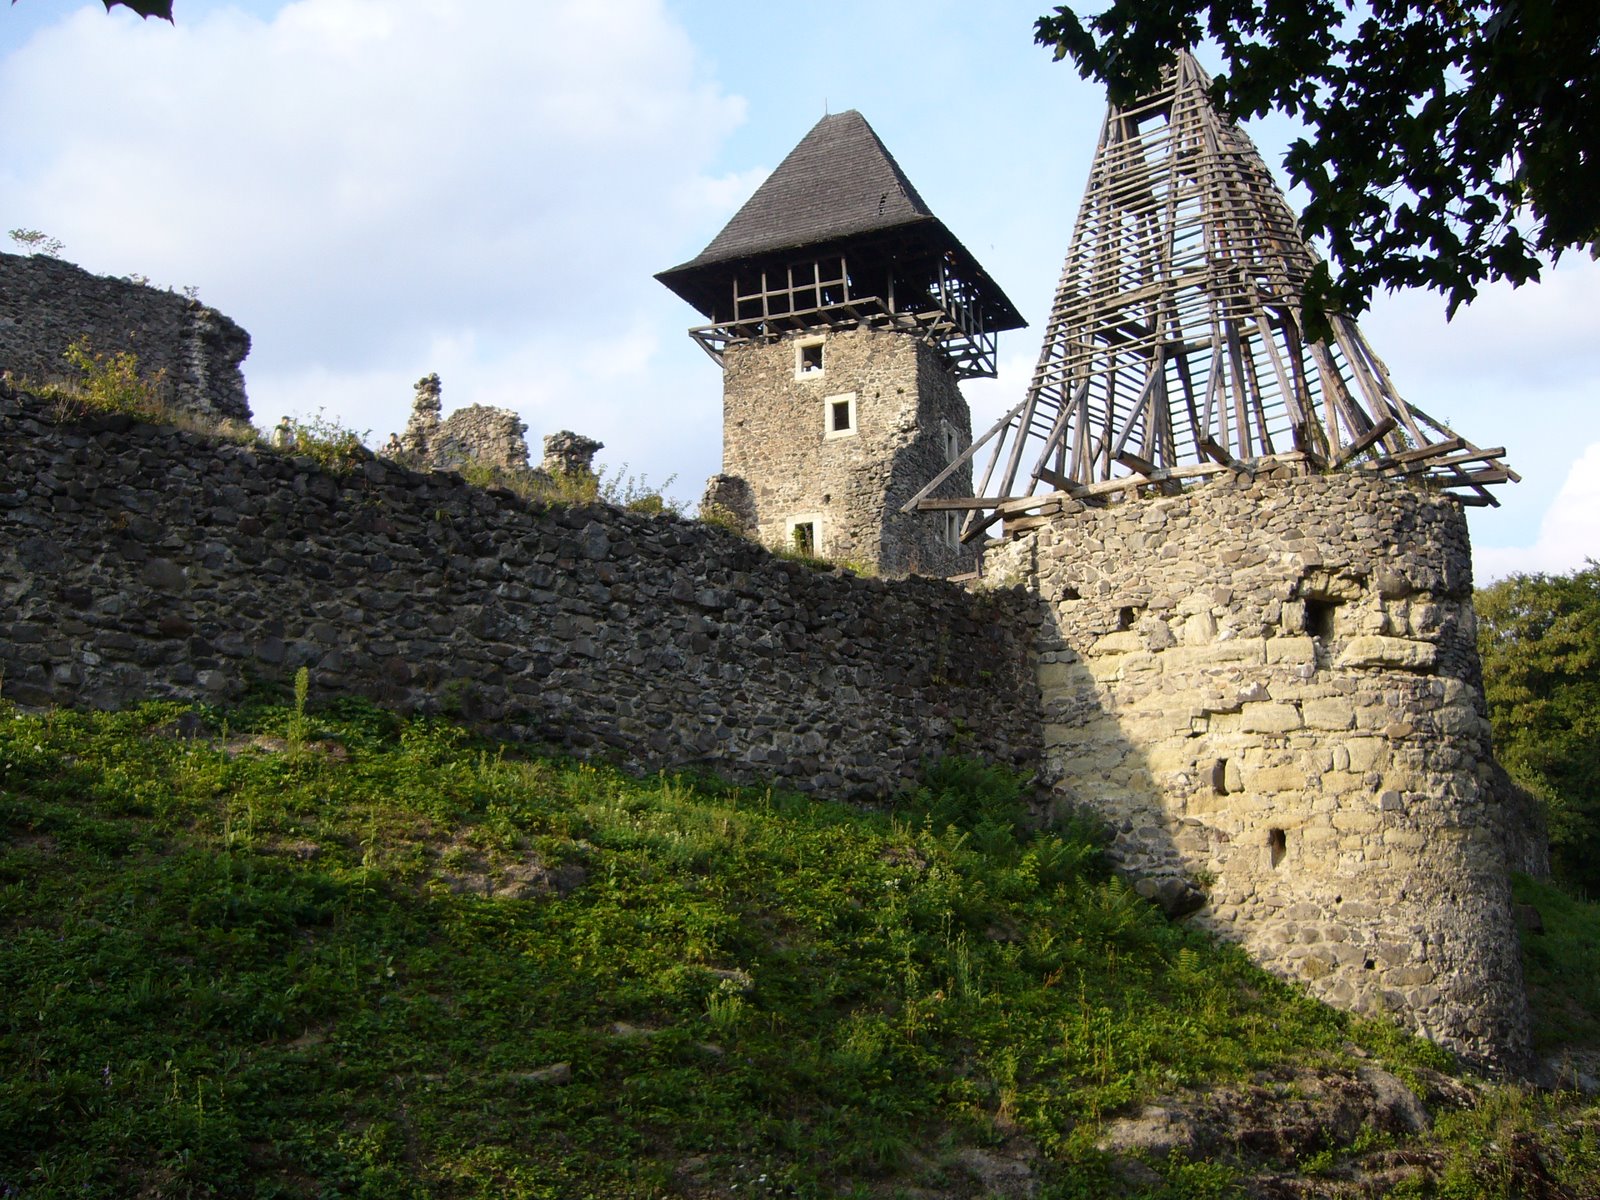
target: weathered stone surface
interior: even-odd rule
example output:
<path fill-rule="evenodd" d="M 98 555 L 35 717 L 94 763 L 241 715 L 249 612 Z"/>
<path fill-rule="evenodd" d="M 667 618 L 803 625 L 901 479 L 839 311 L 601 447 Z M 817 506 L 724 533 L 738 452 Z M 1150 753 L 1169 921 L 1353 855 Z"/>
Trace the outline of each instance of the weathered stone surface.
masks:
<path fill-rule="evenodd" d="M 731 344 L 724 355 L 724 472 L 749 482 L 759 538 L 764 544 L 789 547 L 796 520 L 812 526 L 815 551 L 834 560 L 860 562 L 886 575 L 919 574 L 947 577 L 974 569 L 973 548 L 954 544 L 946 512 L 901 514 L 900 507 L 948 465 L 951 446 L 963 448 L 971 441 L 970 414 L 956 382 L 930 347 L 909 332 L 862 327 L 796 335 L 767 343 Z M 971 468 L 964 465 L 939 494 L 971 495 Z M 799 343 L 817 343 L 820 336 L 821 368 L 801 370 Z M 851 431 L 833 429 L 833 404 L 846 403 L 856 423 Z"/>
<path fill-rule="evenodd" d="M 1431 644 L 1403 638 L 1370 635 L 1352 637 L 1340 651 L 1338 665 L 1345 667 L 1384 667 L 1411 670 L 1431 670 L 1437 658 L 1437 648 Z"/>
<path fill-rule="evenodd" d="M 250 422 L 251 416 L 241 366 L 250 349 L 250 336 L 225 315 L 184 295 L 123 279 L 94 275 L 70 263 L 45 256 L 0 255 L 0 370 L 9 371 L 15 379 L 43 383 L 71 378 L 63 354 L 74 341 L 86 337 L 95 353 L 131 352 L 137 356 L 141 373 L 163 372 L 166 397 L 175 407 L 211 419 Z"/>
<path fill-rule="evenodd" d="M 1470 605 L 1470 552 L 1461 511 L 1448 498 L 1356 473 L 1195 488 L 1184 495 L 1065 511 L 988 555 L 986 575 L 1024 579 L 1050 605 L 1037 645 L 1046 732 L 1044 773 L 1062 792 L 1094 804 L 1117 831 L 1113 853 L 1133 878 L 1206 877 L 1207 905 L 1189 919 L 1244 944 L 1259 961 L 1345 1009 L 1395 1013 L 1421 1033 L 1480 1058 L 1520 1068 L 1527 1058 L 1527 1022 L 1510 907 L 1508 845 L 1522 862 L 1538 857 L 1523 805 L 1493 779 Z M 1160 512 L 1159 566 L 1128 546 Z M 1158 621 L 1181 626 L 1170 644 L 1151 635 Z"/>
<path fill-rule="evenodd" d="M 118 706 L 157 696 L 227 701 L 257 679 L 287 681 L 306 664 L 313 698 L 356 692 L 406 710 L 458 712 L 505 735 L 643 769 L 707 767 L 730 776 L 846 795 L 892 792 L 961 737 L 964 751 L 1029 768 L 1036 760 L 1040 731 L 1032 643 L 1036 604 L 1021 592 L 973 594 L 938 580 L 883 581 L 781 560 L 734 533 L 678 518 L 628 513 L 605 505 L 545 507 L 389 462 L 339 477 L 307 461 L 225 443 L 204 447 L 205 470 L 194 470 L 195 446 L 173 431 L 135 424 L 114 438 L 47 422 L 39 401 L 0 399 L 0 493 L 19 502 L 0 508 L 0 663 L 7 697 L 29 704 Z M 39 479 L 71 481 L 78 506 L 62 511 Z"/>
<path fill-rule="evenodd" d="M 438 374 L 430 374 L 417 381 L 412 409 L 403 435 L 392 435 L 382 452 L 409 467 L 454 470 L 476 464 L 512 471 L 527 471 L 529 455 L 524 421 L 512 410 L 470 404 L 442 419 L 442 383 Z M 578 435 L 565 434 L 554 436 L 573 438 Z"/>
<path fill-rule="evenodd" d="M 541 465 L 543 470 L 553 475 L 580 475 L 592 473 L 594 456 L 605 446 L 601 442 L 567 430 L 545 436 L 543 443 L 543 459 Z"/>

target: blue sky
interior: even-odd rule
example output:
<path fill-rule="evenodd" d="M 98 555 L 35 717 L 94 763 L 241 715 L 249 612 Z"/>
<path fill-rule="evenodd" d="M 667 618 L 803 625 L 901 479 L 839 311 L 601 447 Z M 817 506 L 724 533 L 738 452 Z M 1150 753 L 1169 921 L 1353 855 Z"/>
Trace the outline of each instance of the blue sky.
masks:
<path fill-rule="evenodd" d="M 720 381 L 715 367 L 683 334 L 697 316 L 650 277 L 696 253 L 822 113 L 856 107 L 868 118 L 929 204 L 1000 282 L 1033 326 L 1001 340 L 1002 378 L 965 388 L 980 426 L 1014 403 L 1027 382 L 1097 135 L 1104 99 L 1031 40 L 1032 21 L 1047 6 L 1013 0 L 731 5 L 669 0 L 298 0 L 176 0 L 177 27 L 103 10 L 98 0 L 23 0 L 0 11 L 0 228 L 39 227 L 66 243 L 65 257 L 102 274 L 142 273 L 159 285 L 192 286 L 254 335 L 245 373 L 258 423 L 320 411 L 381 439 L 404 424 L 415 379 L 439 371 L 447 408 L 478 402 L 517 408 L 537 436 L 569 427 L 605 441 L 602 462 L 643 474 L 691 502 L 720 461 Z M 1436 295 L 1381 296 L 1361 325 L 1407 397 L 1482 445 L 1503 444 L 1526 482 L 1500 489 L 1505 508 L 1471 513 L 1480 578 L 1520 569 L 1565 570 L 1600 552 L 1600 436 L 1591 420 L 1600 372 L 1600 265 L 1580 255 L 1536 287 L 1492 290 L 1448 325 Z M 1272 120 L 1250 130 L 1274 165 L 1293 129 Z"/>

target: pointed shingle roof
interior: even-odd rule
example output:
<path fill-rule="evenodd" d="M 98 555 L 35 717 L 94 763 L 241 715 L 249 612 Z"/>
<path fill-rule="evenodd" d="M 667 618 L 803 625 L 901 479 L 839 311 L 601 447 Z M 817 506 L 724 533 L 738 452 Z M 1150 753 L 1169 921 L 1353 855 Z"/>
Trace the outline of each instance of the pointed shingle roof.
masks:
<path fill-rule="evenodd" d="M 707 316 L 712 316 L 734 266 L 805 248 L 873 245 L 888 254 L 949 255 L 966 278 L 978 285 L 989 329 L 1014 329 L 1025 324 L 1016 308 L 976 260 L 933 213 L 863 116 L 855 110 L 824 116 L 778 166 L 705 249 L 694 259 L 657 274 L 656 278 Z"/>
<path fill-rule="evenodd" d="M 933 220 L 937 220 L 866 120 L 855 109 L 823 117 L 778 166 L 710 244 L 695 259 L 661 274 L 670 275 L 679 271 Z"/>

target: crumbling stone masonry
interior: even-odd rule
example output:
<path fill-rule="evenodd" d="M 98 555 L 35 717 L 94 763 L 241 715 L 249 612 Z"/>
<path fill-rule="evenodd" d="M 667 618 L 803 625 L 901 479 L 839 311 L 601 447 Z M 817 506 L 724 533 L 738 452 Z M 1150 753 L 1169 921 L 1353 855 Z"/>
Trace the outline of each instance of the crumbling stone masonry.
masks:
<path fill-rule="evenodd" d="M 410 465 L 454 470 L 474 463 L 509 470 L 527 470 L 529 453 L 526 438 L 527 425 L 511 410 L 481 405 L 462 407 L 442 420 L 442 383 L 435 372 L 417 381 L 412 409 L 404 433 L 400 436 L 397 456 L 405 458 Z"/>
<path fill-rule="evenodd" d="M 0 366 L 16 379 L 47 383 L 71 376 L 62 356 L 70 345 L 85 336 L 96 353 L 132 352 L 144 372 L 164 371 L 172 405 L 212 420 L 251 420 L 241 365 L 251 348 L 248 334 L 228 317 L 187 297 L 127 280 L 94 275 L 73 264 L 45 256 L 0 255 Z"/>
<path fill-rule="evenodd" d="M 959 544 L 954 513 L 899 513 L 899 507 L 936 475 L 971 441 L 970 415 L 955 380 L 932 349 L 910 333 L 867 327 L 811 331 L 773 342 L 730 344 L 724 355 L 724 472 L 749 483 L 760 541 L 786 547 L 800 543 L 833 560 L 865 563 L 886 574 L 956 575 L 974 569 L 974 551 Z M 950 494 L 971 494 L 970 466 L 950 483 Z"/>
<path fill-rule="evenodd" d="M 514 738 L 614 760 L 638 770 L 708 767 L 736 780 L 771 781 L 839 796 L 889 794 L 917 776 L 922 762 L 960 742 L 964 750 L 1024 768 L 1037 758 L 1033 601 L 1024 595 L 979 596 L 939 580 L 892 583 L 782 560 L 732 532 L 673 517 L 639 515 L 604 505 L 549 507 L 467 485 L 452 472 L 420 473 L 378 458 L 343 476 L 323 472 L 306 459 L 120 420 L 56 426 L 38 401 L 0 396 L 0 669 L 5 697 L 27 704 L 116 707 L 155 697 L 236 700 L 253 681 L 286 681 L 306 665 L 314 698 L 359 693 L 405 710 L 458 711 Z"/>
<path fill-rule="evenodd" d="M 1341 1008 L 1392 1013 L 1420 1033 L 1494 1063 L 1522 1066 L 1529 1039 L 1508 889 L 1507 832 L 1518 824 L 1497 793 L 1474 644 L 1467 528 L 1454 501 L 1364 473 L 1217 482 L 1180 495 L 1063 511 L 990 556 L 989 578 L 1025 585 L 970 594 L 942 581 L 865 579 L 777 558 L 724 529 L 599 506 L 547 507 L 377 458 L 336 476 L 303 459 L 116 419 L 57 426 L 41 402 L 0 392 L 0 664 L 6 697 L 30 704 L 121 706 L 153 695 L 224 701 L 308 666 L 314 695 L 364 694 L 404 709 L 455 709 L 517 739 L 613 758 L 633 768 L 707 767 L 737 779 L 771 778 L 836 795 L 887 793 L 951 746 L 1040 773 L 1060 802 L 1083 804 L 1112 821 L 1117 859 L 1153 898 L 1246 947 L 1255 958 Z"/>
<path fill-rule="evenodd" d="M 1520 1066 L 1528 1051 L 1528 1029 L 1506 855 L 1508 814 L 1496 789 L 1474 634 L 1468 532 L 1458 504 L 1426 490 L 1354 472 L 1225 482 L 1175 495 L 1088 509 L 1075 503 L 991 557 L 988 572 L 1024 582 L 1046 602 L 1039 640 L 1045 773 L 1061 800 L 1085 804 L 1113 821 L 1116 855 L 1153 897 L 1178 902 L 1198 878 L 1207 899 L 1192 920 L 1244 944 L 1256 959 L 1342 1009 L 1394 1013 L 1421 1034 L 1484 1059 Z"/>
<path fill-rule="evenodd" d="M 605 447 L 603 443 L 568 430 L 563 430 L 543 438 L 544 454 L 540 469 L 551 476 L 585 476 L 594 474 L 594 456 Z"/>

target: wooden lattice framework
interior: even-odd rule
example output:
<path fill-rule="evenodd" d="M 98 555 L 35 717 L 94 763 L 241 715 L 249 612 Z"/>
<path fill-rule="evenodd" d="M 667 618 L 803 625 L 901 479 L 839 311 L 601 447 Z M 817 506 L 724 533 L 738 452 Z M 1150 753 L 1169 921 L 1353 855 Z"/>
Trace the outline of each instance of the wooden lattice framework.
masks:
<path fill-rule="evenodd" d="M 1130 104 L 1109 107 L 1032 381 L 1023 400 L 968 448 L 962 463 L 988 449 L 989 462 L 972 498 L 936 495 L 960 464 L 942 473 L 905 508 L 972 510 L 963 534 L 970 541 L 1002 517 L 1010 529 L 1062 495 L 1093 499 L 1148 486 L 1168 490 L 1218 472 L 1292 462 L 1307 470 L 1347 467 L 1429 478 L 1470 504 L 1495 504 L 1486 486 L 1518 478 L 1501 460 L 1503 448 L 1481 449 L 1405 400 L 1351 318 L 1334 315 L 1331 340 L 1307 342 L 1299 325 L 1302 292 L 1316 262 L 1283 195 L 1246 133 L 1218 115 L 1207 94 L 1210 79 L 1186 52 L 1164 73 L 1160 87 Z"/>

